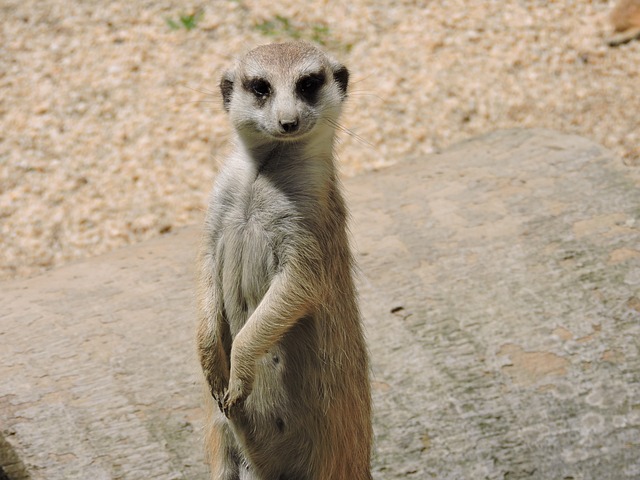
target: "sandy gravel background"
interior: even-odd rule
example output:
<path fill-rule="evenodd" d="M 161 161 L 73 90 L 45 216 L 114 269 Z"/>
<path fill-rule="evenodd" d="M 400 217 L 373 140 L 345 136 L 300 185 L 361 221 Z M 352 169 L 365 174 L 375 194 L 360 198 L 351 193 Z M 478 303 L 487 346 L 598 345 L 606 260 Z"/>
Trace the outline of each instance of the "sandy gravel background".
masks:
<path fill-rule="evenodd" d="M 610 1 L 473 0 L 429 1 L 218 1 L 214 2 L 126 1 L 0 0 L 0 279 L 33 275 L 45 269 L 165 233 L 182 225 L 200 223 L 213 176 L 228 147 L 229 129 L 217 90 L 218 77 L 237 55 L 258 44 L 295 38 L 318 42 L 347 64 L 352 74 L 351 94 L 342 123 L 353 135 L 343 134 L 339 151 L 342 172 L 348 175 L 431 153 L 471 136 L 504 127 L 544 127 L 580 134 L 606 145 L 634 167 L 640 163 L 640 41 L 608 48 Z"/>

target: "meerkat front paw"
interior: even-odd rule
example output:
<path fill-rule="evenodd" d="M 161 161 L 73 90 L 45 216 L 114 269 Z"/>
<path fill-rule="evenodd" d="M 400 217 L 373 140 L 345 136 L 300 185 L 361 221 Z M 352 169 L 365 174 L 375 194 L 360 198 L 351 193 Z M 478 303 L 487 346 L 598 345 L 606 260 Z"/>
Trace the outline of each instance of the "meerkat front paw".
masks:
<path fill-rule="evenodd" d="M 212 376 L 208 376 L 207 379 L 210 388 L 210 392 L 213 398 L 216 402 L 218 406 L 220 411 L 224 413 L 224 403 L 226 392 L 227 392 L 228 382 L 224 377 L 218 377 L 212 378 Z"/>
<path fill-rule="evenodd" d="M 232 377 L 224 397 L 222 410 L 226 417 L 229 418 L 233 417 L 235 412 L 244 405 L 244 402 L 249 394 L 246 382 L 237 378 Z"/>
<path fill-rule="evenodd" d="M 201 362 L 205 379 L 209 388 L 209 392 L 222 412 L 223 406 L 224 396 L 228 387 L 229 379 L 229 372 L 226 361 L 223 357 L 215 355 L 216 349 L 207 350 L 201 349 Z"/>
<path fill-rule="evenodd" d="M 242 329 L 235 339 L 231 351 L 230 360 L 230 372 L 228 386 L 224 400 L 224 413 L 229 418 L 237 408 L 242 406 L 252 390 L 255 376 L 255 361 L 253 355 L 244 347 L 247 343 L 246 332 Z"/>

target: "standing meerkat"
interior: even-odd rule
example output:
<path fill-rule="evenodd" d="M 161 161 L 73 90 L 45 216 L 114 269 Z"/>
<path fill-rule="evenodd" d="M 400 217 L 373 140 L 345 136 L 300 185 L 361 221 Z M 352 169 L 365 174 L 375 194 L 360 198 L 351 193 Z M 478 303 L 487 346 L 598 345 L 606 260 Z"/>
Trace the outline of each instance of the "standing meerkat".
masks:
<path fill-rule="evenodd" d="M 235 131 L 235 147 L 217 177 L 207 213 L 200 258 L 198 352 L 210 393 L 209 417 L 206 446 L 214 480 L 370 480 L 371 410 L 368 358 L 352 275 L 353 261 L 348 242 L 345 207 L 334 163 L 335 128 L 347 90 L 349 72 L 344 66 L 311 45 L 295 42 L 257 47 L 240 59 L 232 70 L 224 74 L 220 84 L 224 109 L 228 112 Z"/>

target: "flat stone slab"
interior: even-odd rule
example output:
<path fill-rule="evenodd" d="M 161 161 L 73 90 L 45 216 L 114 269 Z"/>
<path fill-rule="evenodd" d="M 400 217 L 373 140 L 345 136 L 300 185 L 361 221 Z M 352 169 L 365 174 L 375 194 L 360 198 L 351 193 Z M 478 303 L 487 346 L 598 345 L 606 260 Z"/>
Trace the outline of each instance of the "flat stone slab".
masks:
<path fill-rule="evenodd" d="M 441 154 L 408 161 L 345 181 L 353 218 L 352 228 L 360 269 L 361 301 L 372 357 L 376 441 L 373 462 L 374 479 L 640 479 L 640 172 L 622 165 L 609 151 L 583 138 L 542 130 L 514 130 L 494 133 L 454 146 Z M 207 479 L 201 444 L 201 389 L 194 345 L 194 261 L 199 228 L 189 228 L 156 240 L 56 270 L 39 277 L 0 284 L 0 459 L 10 479 Z"/>

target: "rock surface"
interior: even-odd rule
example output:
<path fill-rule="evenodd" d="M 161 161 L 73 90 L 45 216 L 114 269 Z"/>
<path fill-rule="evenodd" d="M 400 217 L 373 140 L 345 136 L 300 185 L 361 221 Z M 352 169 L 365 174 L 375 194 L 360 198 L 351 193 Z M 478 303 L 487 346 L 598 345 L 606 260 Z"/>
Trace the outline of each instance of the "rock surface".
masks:
<path fill-rule="evenodd" d="M 416 159 L 345 182 L 353 216 L 352 228 L 360 269 L 361 300 L 372 357 L 376 444 L 373 461 L 374 479 L 427 478 L 452 479 L 630 479 L 640 477 L 640 215 L 640 175 L 602 147 L 585 139 L 544 130 L 501 131 L 457 145 L 440 154 Z M 55 270 L 42 276 L 0 284 L 1 323 L 0 336 L 0 457 L 11 480 L 138 479 L 206 479 L 202 450 L 199 374 L 194 352 L 194 258 L 199 228 L 188 228 L 149 242 Z"/>

